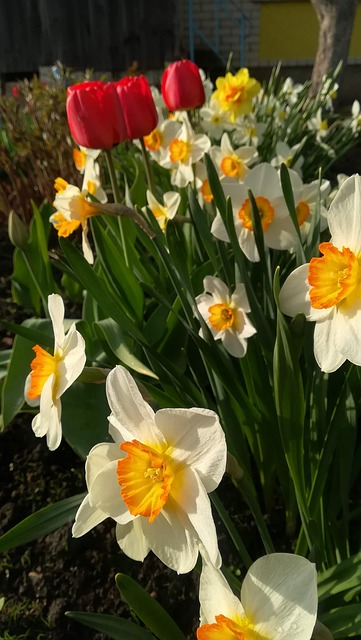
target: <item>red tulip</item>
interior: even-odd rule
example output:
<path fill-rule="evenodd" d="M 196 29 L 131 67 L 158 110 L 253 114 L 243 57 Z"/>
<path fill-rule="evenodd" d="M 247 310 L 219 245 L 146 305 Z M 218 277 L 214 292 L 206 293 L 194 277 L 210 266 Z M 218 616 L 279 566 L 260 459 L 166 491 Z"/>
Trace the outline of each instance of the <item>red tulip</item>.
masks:
<path fill-rule="evenodd" d="M 113 83 L 104 83 L 100 81 L 92 81 L 73 85 L 67 88 L 67 101 L 66 106 L 69 126 L 72 136 L 79 146 L 94 149 L 109 149 L 126 138 L 126 132 L 124 119 Z"/>
<path fill-rule="evenodd" d="M 158 115 L 148 82 L 143 75 L 123 78 L 115 84 L 126 125 L 127 135 L 128 139 L 141 138 L 147 135 L 156 127 L 158 120 Z"/>
<path fill-rule="evenodd" d="M 189 60 L 185 59 L 184 60 L 175 62 L 169 65 L 165 70 L 162 77 L 161 90 L 164 101 L 170 111 L 194 109 L 203 105 L 205 101 L 205 96 L 203 84 L 200 75 L 198 66 Z"/>

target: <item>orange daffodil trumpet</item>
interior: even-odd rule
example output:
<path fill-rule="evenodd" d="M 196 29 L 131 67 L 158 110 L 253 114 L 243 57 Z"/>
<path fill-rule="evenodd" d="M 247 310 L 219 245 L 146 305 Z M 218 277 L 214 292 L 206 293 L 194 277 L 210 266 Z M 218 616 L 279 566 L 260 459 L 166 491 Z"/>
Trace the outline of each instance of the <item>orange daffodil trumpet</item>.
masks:
<path fill-rule="evenodd" d="M 211 562 L 220 565 L 216 531 L 212 516 L 208 493 L 217 487 L 225 471 L 226 459 L 226 446 L 224 434 L 217 415 L 212 411 L 200 408 L 184 409 L 162 409 L 155 413 L 142 397 L 131 375 L 121 366 L 117 366 L 108 376 L 106 385 L 108 401 L 111 409 L 109 432 L 115 442 L 98 444 L 90 451 L 86 463 L 86 478 L 88 493 L 77 513 L 73 531 L 75 537 L 80 537 L 109 516 L 117 522 L 116 534 L 119 547 L 131 558 L 142 561 L 151 550 L 169 567 L 181 574 L 190 571 L 196 563 L 200 543 L 204 546 Z"/>
<path fill-rule="evenodd" d="M 54 351 L 53 356 L 37 344 L 33 349 L 36 355 L 31 364 L 31 371 L 26 380 L 24 393 L 26 402 L 31 406 L 40 406 L 40 411 L 32 421 L 32 427 L 35 435 L 39 437 L 46 435 L 48 448 L 54 451 L 60 444 L 62 435 L 61 418 L 61 403 L 60 398 L 79 376 L 84 368 L 86 360 L 84 339 L 73 324 L 65 335 L 63 325 L 64 317 L 64 304 L 59 294 L 51 294 L 48 298 L 48 308 L 53 327 L 54 339 Z"/>
<path fill-rule="evenodd" d="M 361 365 L 361 190 L 361 177 L 355 174 L 343 182 L 328 211 L 327 218 L 331 236 L 330 241 L 321 243 L 319 248 L 322 255 L 299 267 L 288 276 L 280 292 L 280 308 L 286 314 L 292 316 L 303 312 L 307 319 L 316 322 L 314 336 L 314 351 L 316 360 L 322 371 L 330 373 L 336 370 L 347 360 L 357 365 Z"/>
<path fill-rule="evenodd" d="M 234 595 L 222 573 L 206 561 L 204 562 L 200 581 L 200 625 L 197 631 L 197 640 L 310 640 L 316 622 L 317 610 L 317 577 L 315 565 L 300 556 L 284 553 L 275 553 L 260 558 L 251 565 L 243 581 L 240 600 Z"/>
<path fill-rule="evenodd" d="M 247 316 L 250 311 L 248 300 L 244 285 L 239 282 L 231 296 L 228 289 L 221 279 L 211 276 L 206 276 L 203 282 L 205 292 L 196 297 L 196 302 L 199 312 L 208 326 L 215 340 L 220 339 L 225 349 L 233 356 L 239 358 L 245 356 L 247 349 L 247 339 L 256 333 L 255 329 Z M 200 335 L 204 338 L 204 333 L 201 328 Z"/>
<path fill-rule="evenodd" d="M 233 150 L 228 134 L 224 133 L 222 137 L 220 146 L 212 146 L 210 150 L 211 157 L 214 162 L 221 181 L 230 182 L 243 182 L 246 176 L 249 172 L 248 164 L 254 164 L 258 158 L 258 153 L 256 148 L 251 146 L 243 146 Z"/>

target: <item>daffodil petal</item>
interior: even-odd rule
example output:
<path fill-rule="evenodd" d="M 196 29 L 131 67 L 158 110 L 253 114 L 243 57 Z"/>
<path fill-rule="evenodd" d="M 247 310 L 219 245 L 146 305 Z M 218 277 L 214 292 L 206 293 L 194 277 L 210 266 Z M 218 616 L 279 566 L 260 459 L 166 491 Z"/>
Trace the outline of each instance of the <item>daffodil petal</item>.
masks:
<path fill-rule="evenodd" d="M 75 323 L 70 328 L 64 340 L 63 347 L 63 356 L 58 365 L 56 398 L 59 398 L 75 381 L 81 373 L 85 365 L 86 360 L 85 349 L 85 342 L 82 336 L 75 328 Z"/>
<path fill-rule="evenodd" d="M 314 350 L 315 358 L 322 371 L 329 373 L 337 370 L 346 360 L 346 356 L 338 351 L 336 347 L 336 342 L 338 334 L 338 328 L 335 322 L 337 312 L 335 308 L 332 308 L 331 312 L 327 318 L 316 323 L 314 335 Z"/>
<path fill-rule="evenodd" d="M 179 478 L 175 477 L 175 482 L 178 480 L 181 486 L 179 491 L 176 495 L 177 504 L 182 508 L 186 517 L 188 517 L 207 553 L 212 564 L 219 568 L 221 564 L 221 558 L 218 550 L 217 535 L 212 513 L 210 500 L 206 491 L 196 472 L 191 468 L 185 468 Z"/>
<path fill-rule="evenodd" d="M 109 420 L 111 424 L 110 432 L 116 441 L 117 433 L 126 441 L 136 439 L 142 442 L 164 441 L 162 434 L 156 426 L 154 420 L 154 413 L 149 404 L 145 402 L 133 378 L 124 367 L 119 365 L 109 373 L 107 378 L 106 387 L 108 402 L 112 412 Z"/>
<path fill-rule="evenodd" d="M 303 640 L 311 637 L 317 615 L 317 582 L 315 566 L 303 557 L 290 554 L 277 553 L 259 558 L 250 568 L 244 580 L 241 591 L 241 600 L 244 608 L 245 614 L 252 622 L 256 631 L 268 638 L 277 638 L 277 640 Z"/>
<path fill-rule="evenodd" d="M 182 516 L 176 508 L 164 508 L 156 519 L 151 523 L 144 518 L 142 524 L 144 535 L 150 548 L 160 559 L 166 565 L 180 574 L 186 573 L 192 570 L 196 563 L 199 551 L 193 527 L 186 529 Z"/>
<path fill-rule="evenodd" d="M 110 462 L 117 460 L 124 457 L 124 453 L 119 448 L 118 444 L 112 443 L 99 443 L 92 448 L 89 453 L 86 460 L 85 468 L 86 480 L 88 488 L 91 488 L 95 478 L 100 471 Z"/>
<path fill-rule="evenodd" d="M 206 491 L 210 492 L 216 488 L 224 474 L 226 461 L 226 445 L 224 433 L 220 426 L 219 419 L 213 411 L 199 408 L 187 409 L 162 409 L 156 413 L 155 420 L 158 427 L 171 449 L 172 453 L 172 458 L 178 462 L 182 462 L 196 471 L 203 483 Z"/>
<path fill-rule="evenodd" d="M 361 334 L 361 311 L 359 297 L 358 295 L 354 305 L 346 309 L 342 306 L 338 310 L 336 324 L 335 347 L 346 359 L 359 366 L 361 365 L 361 342 L 360 338 Z"/>
<path fill-rule="evenodd" d="M 62 346 L 65 337 L 63 325 L 64 317 L 64 304 L 62 299 L 60 295 L 56 294 L 51 294 L 48 298 L 48 308 L 50 317 L 52 322 L 54 335 L 55 349 Z"/>
<path fill-rule="evenodd" d="M 361 218 L 360 214 L 361 208 L 361 177 L 358 175 L 353 175 L 344 181 L 331 204 L 328 214 L 328 222 L 330 231 L 332 236 L 331 240 L 335 246 L 341 250 L 343 247 L 347 247 L 357 254 L 360 250 L 361 244 Z"/>
<path fill-rule="evenodd" d="M 89 501 L 91 505 L 102 510 L 120 524 L 125 524 L 134 518 L 125 504 L 121 495 L 121 488 L 118 483 L 117 474 L 117 470 L 118 460 L 112 460 L 104 466 L 102 470 L 98 472 L 94 479 L 89 491 Z M 125 457 L 123 452 L 119 451 L 119 458 Z"/>
<path fill-rule="evenodd" d="M 75 521 L 72 528 L 72 533 L 73 537 L 77 538 L 83 536 L 93 528 L 106 519 L 107 515 L 101 510 L 90 505 L 89 500 L 89 496 L 86 496 L 80 506 L 77 512 L 76 516 Z"/>
<path fill-rule="evenodd" d="M 141 516 L 124 525 L 116 525 L 116 538 L 119 545 L 122 550 L 126 555 L 134 560 L 143 561 L 147 555 L 150 549 L 142 528 L 142 518 Z"/>
<path fill-rule="evenodd" d="M 203 558 L 203 564 L 200 582 L 199 598 L 201 606 L 201 624 L 211 624 L 215 622 L 215 615 L 223 615 L 234 620 L 237 616 L 242 616 L 244 612 L 241 602 L 233 593 L 221 571 L 216 568 L 209 562 Z"/>

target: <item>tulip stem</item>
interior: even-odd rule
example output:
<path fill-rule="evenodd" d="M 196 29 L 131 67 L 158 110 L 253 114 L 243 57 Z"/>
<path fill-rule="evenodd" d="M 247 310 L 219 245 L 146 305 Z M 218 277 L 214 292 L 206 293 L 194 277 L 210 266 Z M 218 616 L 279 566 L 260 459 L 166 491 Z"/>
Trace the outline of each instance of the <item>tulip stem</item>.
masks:
<path fill-rule="evenodd" d="M 143 138 L 139 138 L 140 141 L 142 154 L 144 163 L 147 181 L 149 189 L 150 190 L 152 194 L 154 194 L 154 190 L 153 177 L 152 170 L 148 155 Z"/>
<path fill-rule="evenodd" d="M 106 157 L 107 163 L 111 184 L 113 193 L 114 201 L 119 204 L 121 204 L 121 197 L 116 175 L 111 149 L 106 149 L 104 150 Z M 122 246 L 123 248 L 125 262 L 127 267 L 129 267 L 129 259 L 127 249 L 126 240 L 124 232 L 124 221 L 120 216 L 119 221 L 119 226 Z"/>

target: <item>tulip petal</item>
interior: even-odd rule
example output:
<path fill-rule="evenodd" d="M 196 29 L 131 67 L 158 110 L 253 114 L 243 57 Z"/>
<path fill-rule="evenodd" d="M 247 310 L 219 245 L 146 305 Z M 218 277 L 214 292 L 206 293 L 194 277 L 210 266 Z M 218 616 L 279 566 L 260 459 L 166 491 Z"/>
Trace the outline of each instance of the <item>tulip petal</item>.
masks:
<path fill-rule="evenodd" d="M 244 580 L 241 591 L 241 599 L 246 617 L 252 621 L 255 631 L 268 638 L 277 638 L 277 640 L 303 640 L 311 637 L 316 620 L 317 612 L 317 583 L 315 566 L 303 557 L 290 554 L 277 553 L 259 558 L 250 568 Z"/>
<path fill-rule="evenodd" d="M 179 462 L 184 462 L 188 467 L 192 467 L 198 474 L 207 492 L 212 491 L 217 487 L 225 471 L 226 457 L 226 445 L 224 433 L 220 425 L 218 417 L 213 411 L 199 408 L 185 409 L 163 409 L 156 412 L 155 420 L 167 443 L 171 448 L 173 459 Z"/>

